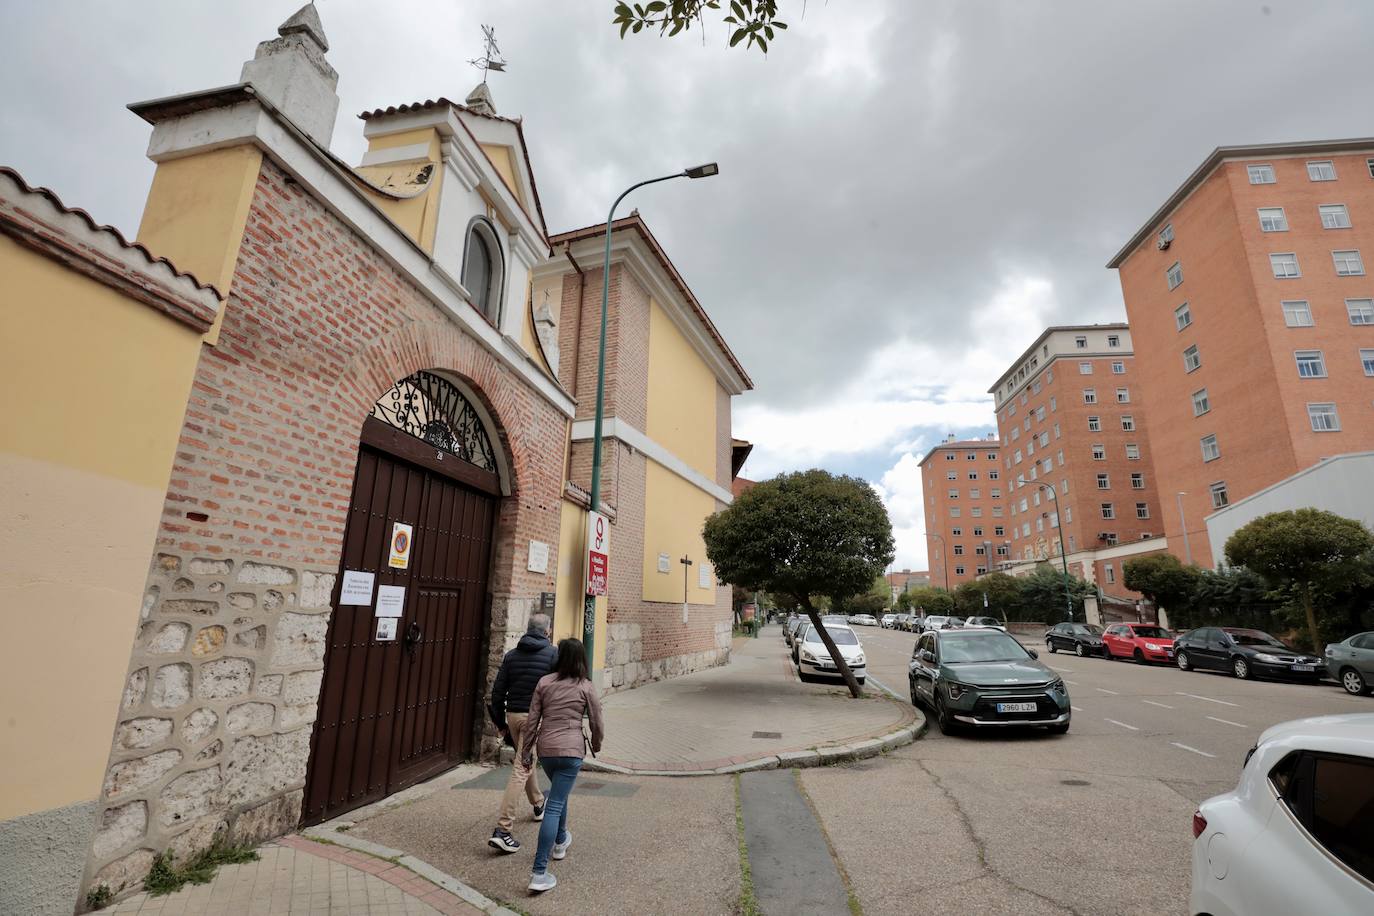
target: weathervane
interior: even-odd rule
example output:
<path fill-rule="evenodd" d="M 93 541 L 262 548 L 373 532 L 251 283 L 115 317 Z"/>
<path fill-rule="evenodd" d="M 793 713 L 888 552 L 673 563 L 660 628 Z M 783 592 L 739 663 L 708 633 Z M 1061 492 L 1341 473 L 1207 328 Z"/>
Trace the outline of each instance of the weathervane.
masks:
<path fill-rule="evenodd" d="M 487 83 L 487 76 L 491 71 L 504 72 L 506 63 L 501 54 L 494 35 L 494 27 L 486 24 L 481 26 L 484 37 L 484 57 L 468 60 L 469 64 L 483 71 L 483 84 Z"/>

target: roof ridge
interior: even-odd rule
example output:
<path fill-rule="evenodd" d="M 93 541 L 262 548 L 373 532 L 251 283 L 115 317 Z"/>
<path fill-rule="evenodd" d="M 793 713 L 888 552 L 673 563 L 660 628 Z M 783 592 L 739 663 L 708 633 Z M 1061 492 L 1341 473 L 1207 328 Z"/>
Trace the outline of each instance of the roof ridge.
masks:
<path fill-rule="evenodd" d="M 357 117 L 365 121 L 375 118 L 414 111 L 428 110 L 443 105 L 447 105 L 484 118 L 517 125 L 522 123 L 521 119 L 481 111 L 450 99 L 445 96 L 441 96 L 436 99 L 429 99 L 361 112 Z"/>

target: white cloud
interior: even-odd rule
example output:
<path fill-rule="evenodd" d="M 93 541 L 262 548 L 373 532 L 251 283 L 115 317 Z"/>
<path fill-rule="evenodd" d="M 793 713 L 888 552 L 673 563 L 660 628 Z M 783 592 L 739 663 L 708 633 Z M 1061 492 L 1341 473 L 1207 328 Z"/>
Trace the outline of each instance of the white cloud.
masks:
<path fill-rule="evenodd" d="M 874 486 L 887 508 L 892 525 L 896 547 L 895 568 L 923 569 L 927 567 L 924 508 L 918 455 L 907 451 L 894 463 Z"/>

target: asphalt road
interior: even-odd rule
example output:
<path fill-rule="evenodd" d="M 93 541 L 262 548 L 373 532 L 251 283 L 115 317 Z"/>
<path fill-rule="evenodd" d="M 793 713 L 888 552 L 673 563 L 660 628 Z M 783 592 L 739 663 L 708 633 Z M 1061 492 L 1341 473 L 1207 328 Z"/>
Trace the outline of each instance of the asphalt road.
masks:
<path fill-rule="evenodd" d="M 1027 641 L 1068 683 L 1074 713 L 1070 733 L 1059 737 L 1035 731 L 943 736 L 933 726 L 921 740 L 886 757 L 851 767 L 862 775 L 834 770 L 804 771 L 802 779 L 866 914 L 904 913 L 919 903 L 929 913 L 1186 913 L 1191 849 L 1190 815 L 1199 801 L 1234 787 L 1246 751 L 1266 727 L 1282 721 L 1320 714 L 1374 711 L 1374 699 L 1350 697 L 1336 686 L 1237 680 L 1227 675 L 1179 671 L 1175 668 L 1047 653 L 1042 643 Z M 915 636 L 876 628 L 856 628 L 866 651 L 870 676 L 904 697 L 908 694 L 906 671 Z"/>

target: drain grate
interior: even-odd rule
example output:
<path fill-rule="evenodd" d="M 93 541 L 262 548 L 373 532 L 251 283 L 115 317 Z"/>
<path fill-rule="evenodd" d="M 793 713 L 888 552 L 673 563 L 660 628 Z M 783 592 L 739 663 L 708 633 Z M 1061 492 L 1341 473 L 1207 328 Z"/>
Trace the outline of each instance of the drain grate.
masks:
<path fill-rule="evenodd" d="M 781 739 L 782 734 L 779 732 L 754 731 L 751 736 L 756 739 Z"/>

